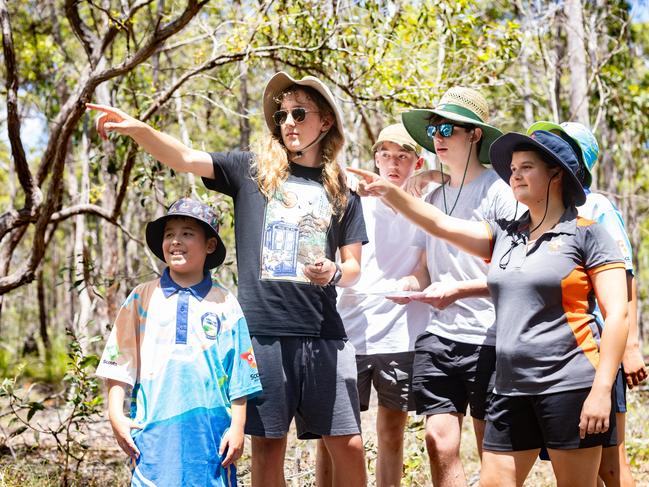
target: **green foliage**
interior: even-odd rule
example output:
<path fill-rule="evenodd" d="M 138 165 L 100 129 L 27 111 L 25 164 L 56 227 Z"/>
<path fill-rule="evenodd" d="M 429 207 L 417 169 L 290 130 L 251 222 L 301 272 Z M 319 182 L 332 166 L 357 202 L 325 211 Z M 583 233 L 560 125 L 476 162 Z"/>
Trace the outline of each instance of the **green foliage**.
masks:
<path fill-rule="evenodd" d="M 84 353 L 79 340 L 72 332 L 68 330 L 69 346 L 67 367 L 63 380 L 63 389 L 54 393 L 45 393 L 44 397 L 33 397 L 39 393 L 38 385 L 33 383 L 25 389 L 19 385 L 24 379 L 22 368 L 18 368 L 16 376 L 12 378 L 5 378 L 0 385 L 0 398 L 8 402 L 3 416 L 10 415 L 9 430 L 4 439 L 5 444 L 12 438 L 31 433 L 37 445 L 43 435 L 53 440 L 60 457 L 56 465 L 62 485 L 71 485 L 90 447 L 87 441 L 87 432 L 89 424 L 98 420 L 103 412 L 103 398 L 100 381 L 93 373 L 100 359 L 95 355 Z M 46 415 L 53 410 L 58 411 L 57 420 L 52 422 L 51 414 Z M 94 337 L 90 342 L 97 341 Z"/>
<path fill-rule="evenodd" d="M 572 73 L 567 61 L 561 2 L 514 2 L 475 0 L 423 0 L 418 2 L 283 0 L 264 2 L 212 0 L 195 20 L 151 57 L 123 75 L 103 83 L 94 96 L 140 118 L 160 102 L 159 97 L 183 77 L 211 59 L 217 59 L 213 66 L 188 78 L 147 120 L 156 128 L 180 138 L 186 134 L 188 144 L 199 150 L 232 150 L 241 146 L 241 122 L 247 121 L 254 139 L 266 129 L 260 112 L 263 87 L 270 74 L 281 69 L 297 76 L 312 74 L 324 79 L 342 105 L 348 140 L 344 161 L 367 159 L 373 139 L 384 124 L 398 120 L 401 112 L 408 108 L 434 106 L 445 89 L 457 84 L 480 88 L 489 98 L 493 123 L 506 130 L 522 130 L 528 107 L 535 119 L 554 118 L 554 102 L 560 119 L 569 117 L 568 91 Z M 188 176 L 171 171 L 138 149 L 124 202 L 117 212 L 117 220 L 136 240 L 119 231 L 114 237 L 103 232 L 110 223 L 94 215 L 85 215 L 83 276 L 77 275 L 73 252 L 76 224 L 73 218 L 52 226 L 51 246 L 42 264 L 45 284 L 45 311 L 52 344 L 47 351 L 39 336 L 37 354 L 21 356 L 26 336 L 38 336 L 39 310 L 33 286 L 24 286 L 5 296 L 0 323 L 0 372 L 3 376 L 50 383 L 62 382 L 68 391 L 89 391 L 53 404 L 23 397 L 22 420 L 31 425 L 58 406 L 91 416 L 99 404 L 86 372 L 92 369 L 94 358 L 72 360 L 67 353 L 76 354 L 62 330 L 75 326 L 86 327 L 94 334 L 104 332 L 122 298 L 137 283 L 154 277 L 157 267 L 149 261 L 144 240 L 144 223 L 156 217 L 161 207 L 183 195 L 194 194 L 216 208 L 221 218 L 221 235 L 228 249 L 226 264 L 217 270 L 220 279 L 229 287 L 237 287 L 231 198 L 205 190 L 198 177 L 192 187 Z M 646 315 L 649 293 L 645 284 L 649 263 L 649 164 L 649 125 L 645 119 L 649 99 L 649 24 L 627 24 L 627 4 L 623 0 L 583 2 L 588 54 L 589 107 L 607 164 L 599 164 L 600 178 L 632 221 L 630 228 L 636 246 L 641 296 Z M 8 2 L 18 60 L 20 112 L 53 122 L 88 68 L 88 59 L 65 14 L 62 1 Z M 66 155 L 66 190 L 56 205 L 64 208 L 80 203 L 85 195 L 72 191 L 71 180 L 80 185 L 88 157 L 89 202 L 111 211 L 133 144 L 123 137 L 113 135 L 108 143 L 100 142 L 92 128 L 94 114 L 86 116 L 76 129 Z M 153 2 L 143 8 L 127 23 L 119 24 L 127 2 L 107 1 L 99 8 L 94 2 L 73 2 L 90 30 L 101 38 L 108 25 L 120 28 L 103 61 L 114 67 L 128 59 L 156 27 L 170 20 L 186 3 L 181 1 Z M 418 439 L 408 446 L 404 475 L 412 482 L 420 482 L 427 463 L 421 423 L 411 421 L 408 432 Z M 0 141 L 0 209 L 8 207 L 8 165 L 12 159 L 7 144 Z M 77 324 L 81 294 L 88 293 L 93 313 L 88 322 Z M 15 258 L 25 254 L 32 242 L 28 238 L 16 249 Z M 13 470 L 0 470 L 0 476 L 19 478 Z M 14 425 L 13 433 L 21 437 L 29 433 Z M 19 192 L 13 205 L 19 207 L 24 196 Z M 642 443 L 632 443 L 641 458 Z M 31 157 L 32 169 L 40 162 Z M 524 78 L 523 59 L 529 72 Z"/>

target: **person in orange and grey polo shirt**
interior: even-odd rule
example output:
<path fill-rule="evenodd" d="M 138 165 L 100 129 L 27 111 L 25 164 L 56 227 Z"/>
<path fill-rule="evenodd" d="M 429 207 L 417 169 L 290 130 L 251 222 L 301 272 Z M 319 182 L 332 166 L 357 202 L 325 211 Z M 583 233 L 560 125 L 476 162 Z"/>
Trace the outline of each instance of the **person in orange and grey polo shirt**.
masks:
<path fill-rule="evenodd" d="M 496 310 L 496 385 L 487 416 L 480 486 L 522 485 L 543 445 L 547 445 L 558 486 L 596 485 L 601 449 L 615 434 L 615 420 L 611 410 L 611 390 L 624 348 L 627 334 L 626 279 L 622 255 L 607 231 L 595 222 L 578 217 L 576 207 L 583 204 L 586 198 L 578 174 L 582 169 L 570 144 L 557 135 L 544 131 L 537 131 L 528 136 L 515 133 L 506 134 L 493 143 L 490 152 L 493 168 L 511 185 L 515 198 L 530 209 L 520 219 L 474 222 L 448 216 L 368 172 L 352 171 L 363 176 L 364 191 L 378 196 L 428 232 L 449 241 L 463 250 L 491 261 L 487 280 Z M 594 314 L 596 296 L 604 313 L 605 323 L 600 343 Z"/>

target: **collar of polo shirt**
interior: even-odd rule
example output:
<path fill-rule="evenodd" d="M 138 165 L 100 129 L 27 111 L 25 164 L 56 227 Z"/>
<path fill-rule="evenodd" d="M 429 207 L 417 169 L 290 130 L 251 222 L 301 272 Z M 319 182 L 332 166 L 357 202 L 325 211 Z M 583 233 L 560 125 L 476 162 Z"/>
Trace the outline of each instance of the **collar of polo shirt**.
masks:
<path fill-rule="evenodd" d="M 188 288 L 183 287 L 174 282 L 169 273 L 169 268 L 165 268 L 160 280 L 160 285 L 165 297 L 167 298 L 177 292 L 184 289 L 188 290 L 192 295 L 200 301 L 205 298 L 211 289 L 212 285 L 211 274 L 207 271 L 205 271 L 203 280 L 197 284 Z"/>
<path fill-rule="evenodd" d="M 544 233 L 553 234 L 558 234 L 560 233 L 572 235 L 576 235 L 577 217 L 578 213 L 575 207 L 568 207 L 560 218 L 556 225 L 550 229 L 549 229 Z M 519 219 L 515 221 L 513 227 L 509 227 L 519 233 L 529 230 L 530 222 L 530 216 L 529 211 L 526 211 Z"/>

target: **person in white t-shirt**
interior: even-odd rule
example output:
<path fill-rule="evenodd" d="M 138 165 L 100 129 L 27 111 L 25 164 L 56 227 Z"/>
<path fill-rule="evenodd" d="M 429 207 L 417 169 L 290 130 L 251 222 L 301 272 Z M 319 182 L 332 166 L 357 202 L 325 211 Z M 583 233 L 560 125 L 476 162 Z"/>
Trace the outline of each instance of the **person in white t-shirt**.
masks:
<path fill-rule="evenodd" d="M 495 377 L 495 312 L 486 281 L 488 265 L 481 259 L 466 253 L 441 239 L 421 231 L 418 242 L 426 247 L 427 267 L 431 283 L 423 295 L 412 297 L 417 301 L 431 305 L 431 319 L 426 329 L 416 340 L 412 387 L 417 413 L 426 416 L 425 437 L 433 484 L 437 487 L 456 487 L 468 485 L 460 454 L 461 427 L 469 406 L 478 450 L 481 457 L 486 410 L 489 404 Z M 445 214 L 468 220 L 493 220 L 513 218 L 516 212 L 516 202 L 508 185 L 490 167 L 489 147 L 501 134 L 500 130 L 488 123 L 489 113 L 488 102 L 480 92 L 466 87 L 453 87 L 444 94 L 436 108 L 411 110 L 401 114 L 404 125 L 415 141 L 436 155 L 451 177 L 445 184 L 432 190 L 426 197 L 426 202 L 442 210 Z M 409 181 L 409 186 L 415 186 L 414 180 L 427 181 L 425 172 Z M 399 302 L 409 302 L 406 297 Z"/>
<path fill-rule="evenodd" d="M 399 486 L 402 477 L 403 465 L 403 440 L 408 411 L 415 410 L 411 390 L 414 344 L 417 336 L 424 331 L 430 319 L 430 306 L 416 302 L 403 306 L 385 298 L 392 293 L 398 295 L 402 290 L 417 291 L 424 289 L 429 283 L 424 244 L 415 245 L 415 239 L 419 229 L 379 199 L 372 198 L 361 201 L 369 243 L 364 246 L 361 264 L 361 278 L 354 286 L 340 290 L 337 307 L 349 339 L 355 348 L 358 373 L 358 388 L 361 411 L 368 411 L 372 386 L 376 389 L 378 398 L 377 431 L 378 443 L 376 486 Z M 402 188 L 413 173 L 423 166 L 424 160 L 419 155 L 421 149 L 407 132 L 401 123 L 384 127 L 373 147 L 374 161 L 380 175 Z M 318 485 L 329 485 L 329 462 L 324 448 L 319 444 L 318 473 Z"/>

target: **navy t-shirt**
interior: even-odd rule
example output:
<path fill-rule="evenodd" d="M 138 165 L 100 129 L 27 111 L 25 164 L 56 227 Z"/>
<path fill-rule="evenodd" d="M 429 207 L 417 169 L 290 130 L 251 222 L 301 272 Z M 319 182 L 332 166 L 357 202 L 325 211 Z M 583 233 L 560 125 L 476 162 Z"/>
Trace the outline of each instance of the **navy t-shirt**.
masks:
<path fill-rule="evenodd" d="M 248 152 L 211 153 L 214 166 L 215 179 L 202 178 L 206 187 L 233 197 L 234 202 L 236 247 L 238 272 L 238 298 L 248 322 L 251 335 L 266 336 L 307 336 L 325 338 L 347 338 L 342 321 L 336 309 L 336 291 L 334 286 L 322 287 L 310 284 L 303 274 L 304 265 L 323 256 L 334 261 L 336 251 L 339 247 L 367 240 L 360 199 L 355 193 L 349 193 L 347 207 L 342 217 L 333 214 L 321 181 L 322 170 L 291 163 L 289 176 L 270 201 L 261 193 L 251 171 L 252 154 Z"/>

